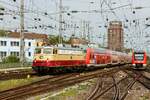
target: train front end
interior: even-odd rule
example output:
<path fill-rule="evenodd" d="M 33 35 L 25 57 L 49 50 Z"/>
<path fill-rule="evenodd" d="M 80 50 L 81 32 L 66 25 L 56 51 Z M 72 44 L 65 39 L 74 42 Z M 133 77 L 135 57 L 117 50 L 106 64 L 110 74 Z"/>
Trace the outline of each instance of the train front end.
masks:
<path fill-rule="evenodd" d="M 146 68 L 147 64 L 147 57 L 146 52 L 142 51 L 143 52 L 140 51 L 136 51 L 138 52 L 133 52 L 132 57 L 132 66 L 137 69 L 142 69 Z"/>

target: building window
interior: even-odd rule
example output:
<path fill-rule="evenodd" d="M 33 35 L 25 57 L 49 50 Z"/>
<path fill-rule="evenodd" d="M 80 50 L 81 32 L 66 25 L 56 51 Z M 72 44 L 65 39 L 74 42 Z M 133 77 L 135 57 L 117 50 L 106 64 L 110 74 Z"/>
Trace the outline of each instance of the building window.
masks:
<path fill-rule="evenodd" d="M 19 46 L 19 42 L 13 41 L 11 42 L 11 46 Z"/>
<path fill-rule="evenodd" d="M 28 52 L 28 56 L 30 57 L 31 56 L 31 52 Z"/>
<path fill-rule="evenodd" d="M 7 44 L 7 42 L 5 41 L 0 41 L 0 46 L 6 46 Z"/>
<path fill-rule="evenodd" d="M 18 57 L 19 56 L 19 52 L 11 52 L 12 57 L 13 56 L 17 56 Z"/>
<path fill-rule="evenodd" d="M 30 43 L 29 41 L 28 46 L 31 46 L 31 42 Z"/>
<path fill-rule="evenodd" d="M 6 57 L 7 56 L 7 52 L 0 51 L 0 58 Z"/>

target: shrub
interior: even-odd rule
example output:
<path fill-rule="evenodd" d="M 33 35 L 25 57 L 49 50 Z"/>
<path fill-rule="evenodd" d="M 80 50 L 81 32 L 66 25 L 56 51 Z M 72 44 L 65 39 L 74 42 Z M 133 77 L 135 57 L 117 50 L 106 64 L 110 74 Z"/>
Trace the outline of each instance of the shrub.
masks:
<path fill-rule="evenodd" d="M 5 58 L 1 61 L 4 63 L 15 63 L 19 62 L 19 58 L 15 56 L 9 56 Z"/>

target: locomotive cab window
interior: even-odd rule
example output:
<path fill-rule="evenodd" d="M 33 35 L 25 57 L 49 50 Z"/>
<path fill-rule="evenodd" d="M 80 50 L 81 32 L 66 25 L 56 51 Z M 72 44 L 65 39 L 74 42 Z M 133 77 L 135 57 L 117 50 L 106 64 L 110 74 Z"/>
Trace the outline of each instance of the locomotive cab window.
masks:
<path fill-rule="evenodd" d="M 41 54 L 41 48 L 36 48 L 35 50 L 35 54 Z"/>

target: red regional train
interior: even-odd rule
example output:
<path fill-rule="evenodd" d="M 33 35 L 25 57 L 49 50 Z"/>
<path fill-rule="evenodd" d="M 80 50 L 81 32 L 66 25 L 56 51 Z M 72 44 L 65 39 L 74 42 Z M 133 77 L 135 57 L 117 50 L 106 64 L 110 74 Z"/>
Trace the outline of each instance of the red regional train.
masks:
<path fill-rule="evenodd" d="M 89 48 L 91 47 L 84 48 L 80 48 L 62 47 L 39 47 L 35 49 L 35 53 L 33 62 L 32 67 L 36 72 L 41 73 L 49 72 L 53 69 L 55 68 L 59 69 L 65 68 L 65 69 L 69 68 L 78 69 L 89 67 L 95 65 L 109 64 L 122 63 L 131 63 L 131 57 L 128 55 L 124 53 L 113 51 L 101 48 Z"/>
<path fill-rule="evenodd" d="M 145 51 L 133 51 L 132 56 L 132 64 L 135 69 L 145 69 L 147 65 L 147 56 Z"/>

